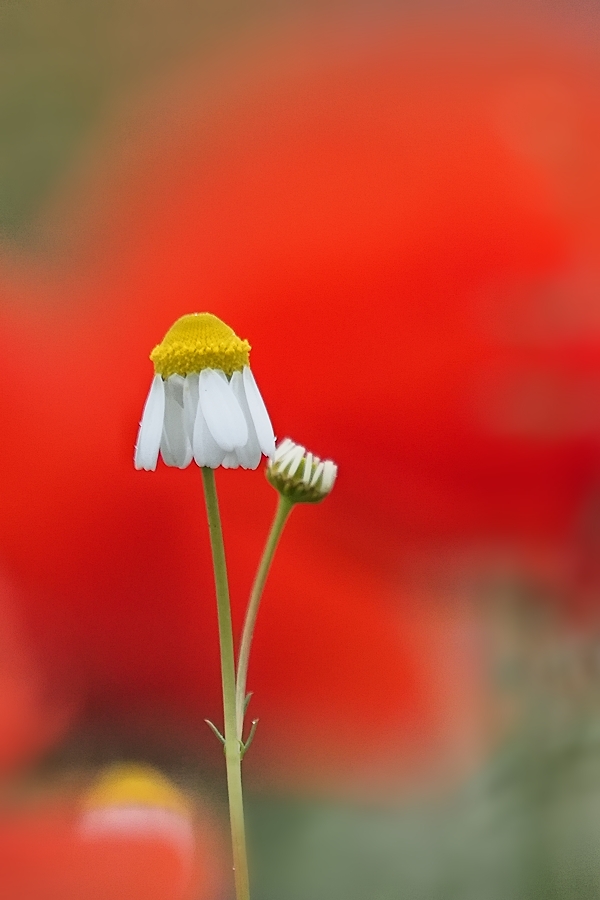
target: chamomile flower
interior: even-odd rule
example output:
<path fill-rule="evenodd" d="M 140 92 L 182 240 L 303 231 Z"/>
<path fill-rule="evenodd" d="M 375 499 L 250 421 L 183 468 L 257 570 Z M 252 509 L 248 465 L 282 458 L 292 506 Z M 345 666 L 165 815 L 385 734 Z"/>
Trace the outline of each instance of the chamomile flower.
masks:
<path fill-rule="evenodd" d="M 267 467 L 266 476 L 271 485 L 291 502 L 319 502 L 331 492 L 337 476 L 337 465 L 330 460 L 323 460 L 287 438 L 278 445 Z"/>
<path fill-rule="evenodd" d="M 175 322 L 162 341 L 151 353 L 155 374 L 142 415 L 134 459 L 136 469 L 152 470 L 156 468 L 159 451 L 166 465 L 185 468 L 194 460 L 200 467 L 257 468 L 262 455 L 272 458 L 275 452 L 275 439 L 269 416 L 249 365 L 250 343 L 237 337 L 233 330 L 214 315 L 207 313 L 198 313 L 184 316 Z"/>

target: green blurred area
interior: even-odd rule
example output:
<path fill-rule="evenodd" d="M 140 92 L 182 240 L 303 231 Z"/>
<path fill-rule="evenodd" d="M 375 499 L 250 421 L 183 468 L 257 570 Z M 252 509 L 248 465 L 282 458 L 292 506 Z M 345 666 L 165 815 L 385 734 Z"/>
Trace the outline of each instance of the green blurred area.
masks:
<path fill-rule="evenodd" d="M 0 5 L 0 237 L 28 246 L 34 239 L 34 223 L 45 202 L 76 162 L 87 140 L 93 139 L 94 131 L 128 93 L 159 77 L 191 54 L 197 60 L 211 51 L 227 38 L 261 22 L 270 21 L 298 4 L 291 2 L 204 0 L 141 0 L 127 3 L 115 0 L 4 0 Z"/>
<path fill-rule="evenodd" d="M 250 834 L 253 839 L 257 900 L 473 900 L 592 900 L 600 896 L 600 653 L 596 637 L 577 635 L 552 611 L 548 598 L 533 598 L 528 590 L 503 590 L 494 598 L 490 618 L 490 689 L 500 704 L 510 699 L 513 718 L 479 769 L 454 788 L 414 785 L 409 796 L 366 804 L 285 799 L 264 796 L 250 799 Z"/>
<path fill-rule="evenodd" d="M 258 900 L 400 900 L 576 900 L 591 900 L 600 896 L 600 728 L 589 725 L 576 736 L 569 734 L 553 748 L 530 738 L 516 741 L 458 794 L 444 803 L 417 803 L 394 810 L 345 805 L 331 806 L 260 798 L 250 804 L 250 834 L 255 837 L 256 884 Z"/>
<path fill-rule="evenodd" d="M 600 722 L 589 720 L 552 741 L 535 727 L 524 730 L 459 791 L 435 802 L 423 799 L 391 808 L 345 804 L 328 804 L 256 798 L 250 803 L 250 835 L 254 837 L 257 897 L 261 900 L 396 900 L 587 900 L 600 897 Z"/>

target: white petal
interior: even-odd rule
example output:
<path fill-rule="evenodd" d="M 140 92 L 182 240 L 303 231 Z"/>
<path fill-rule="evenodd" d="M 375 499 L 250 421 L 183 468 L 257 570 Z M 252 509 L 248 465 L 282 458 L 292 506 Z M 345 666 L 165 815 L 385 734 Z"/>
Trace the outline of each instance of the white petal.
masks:
<path fill-rule="evenodd" d="M 277 446 L 274 457 L 274 461 L 278 461 L 294 446 L 294 442 L 290 439 L 286 438 Z"/>
<path fill-rule="evenodd" d="M 168 390 L 180 406 L 183 406 L 183 391 L 185 382 L 185 378 L 177 373 L 168 377 L 166 384 Z"/>
<path fill-rule="evenodd" d="M 173 456 L 170 452 L 168 444 L 165 439 L 164 430 L 163 428 L 163 433 L 161 437 L 160 451 L 163 461 L 167 466 L 174 467 L 176 466 L 175 458 Z"/>
<path fill-rule="evenodd" d="M 310 483 L 310 487 L 315 487 L 324 469 L 324 463 L 320 462 L 317 467 L 316 467 Z"/>
<path fill-rule="evenodd" d="M 271 422 L 265 405 L 249 366 L 245 366 L 243 370 L 243 380 L 246 396 L 260 446 L 263 453 L 267 456 L 272 458 L 275 453 L 275 438 Z"/>
<path fill-rule="evenodd" d="M 185 428 L 183 402 L 183 394 L 184 380 L 180 375 L 169 376 L 165 384 L 165 407 L 163 428 L 160 448 L 163 459 L 167 465 L 185 468 L 190 464 L 192 457 L 192 447 Z"/>
<path fill-rule="evenodd" d="M 164 383 L 160 375 L 155 375 L 145 404 L 139 429 L 134 458 L 135 469 L 153 470 L 156 468 L 164 417 L 165 403 L 165 396 Z"/>
<path fill-rule="evenodd" d="M 297 472 L 305 452 L 305 448 L 298 444 L 291 453 L 292 453 L 291 459 L 287 473 L 290 478 Z M 287 468 L 287 461 L 286 466 Z"/>
<path fill-rule="evenodd" d="M 221 464 L 224 468 L 231 469 L 238 468 L 240 463 L 238 457 L 239 450 L 235 450 L 228 453 L 226 453 Z"/>
<path fill-rule="evenodd" d="M 198 406 L 199 390 L 198 386 L 199 378 L 198 373 L 189 373 L 184 380 L 183 395 L 184 425 L 191 444 L 193 442 L 194 425 Z"/>
<path fill-rule="evenodd" d="M 220 448 L 212 436 L 206 423 L 200 403 L 198 403 L 196 416 L 193 433 L 193 448 L 194 458 L 197 464 L 202 467 L 206 467 L 217 468 L 222 462 L 227 452 Z"/>
<path fill-rule="evenodd" d="M 321 483 L 321 490 L 325 493 L 330 492 L 333 487 L 337 473 L 337 467 L 331 460 L 327 460 L 324 464 L 323 475 Z"/>
<path fill-rule="evenodd" d="M 227 452 L 245 445 L 248 439 L 248 430 L 243 413 L 228 381 L 219 376 L 216 370 L 205 369 L 200 372 L 199 385 L 199 404 L 202 408 L 205 421 L 212 436 L 220 448 Z"/>
<path fill-rule="evenodd" d="M 246 469 L 254 469 L 259 465 L 261 458 L 261 451 L 256 432 L 244 390 L 242 374 L 240 371 L 235 371 L 232 376 L 231 383 L 231 388 L 243 412 L 248 428 L 248 439 L 246 443 L 243 447 L 237 448 L 236 453 L 239 464 Z"/>
<path fill-rule="evenodd" d="M 307 485 L 309 484 L 313 461 L 313 456 L 311 452 L 307 452 L 304 464 L 303 479 L 302 479 L 304 484 Z"/>
<path fill-rule="evenodd" d="M 300 459 L 304 452 L 304 448 L 296 444 L 292 444 L 291 448 L 286 451 L 282 456 L 278 458 L 277 463 L 279 471 L 283 472 L 290 463 L 297 457 L 299 447 L 300 449 Z"/>

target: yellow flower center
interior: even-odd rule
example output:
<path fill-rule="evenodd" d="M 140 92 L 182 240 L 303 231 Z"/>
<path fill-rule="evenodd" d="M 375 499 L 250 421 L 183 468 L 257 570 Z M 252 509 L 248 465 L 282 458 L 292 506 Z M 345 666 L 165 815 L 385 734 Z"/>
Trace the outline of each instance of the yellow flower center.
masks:
<path fill-rule="evenodd" d="M 209 313 L 196 313 L 183 316 L 174 323 L 165 336 L 162 342 L 153 349 L 150 358 L 154 364 L 155 372 L 165 379 L 174 374 L 185 376 L 191 373 L 196 373 L 206 368 L 221 369 L 229 376 L 248 365 L 250 346 L 248 342 L 237 337 L 234 331 L 217 317 Z"/>
<path fill-rule="evenodd" d="M 102 808 L 116 806 L 134 806 L 157 807 L 177 812 L 187 812 L 188 806 L 183 796 L 170 781 L 152 767 L 132 764 L 128 765 L 115 765 L 103 773 L 96 784 L 88 793 L 85 799 L 85 806 L 89 808 Z"/>

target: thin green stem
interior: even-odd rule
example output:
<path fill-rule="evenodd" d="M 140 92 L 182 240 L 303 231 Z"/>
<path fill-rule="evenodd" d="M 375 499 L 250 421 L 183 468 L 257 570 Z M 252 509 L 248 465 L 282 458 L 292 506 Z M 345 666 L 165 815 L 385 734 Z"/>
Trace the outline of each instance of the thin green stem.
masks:
<path fill-rule="evenodd" d="M 224 719 L 224 748 L 225 752 L 236 900 L 249 900 L 250 896 L 245 833 L 241 771 L 241 744 L 237 736 L 236 715 L 236 687 L 234 647 L 226 563 L 220 516 L 213 469 L 202 467 L 202 473 L 213 563 L 218 615 Z"/>
<path fill-rule="evenodd" d="M 291 510 L 295 505 L 282 495 L 280 495 L 275 515 L 251 592 L 243 628 L 237 668 L 236 705 L 237 736 L 239 740 L 243 741 L 243 727 L 244 721 L 247 675 L 250 651 L 257 616 L 261 598 L 276 548 Z"/>

